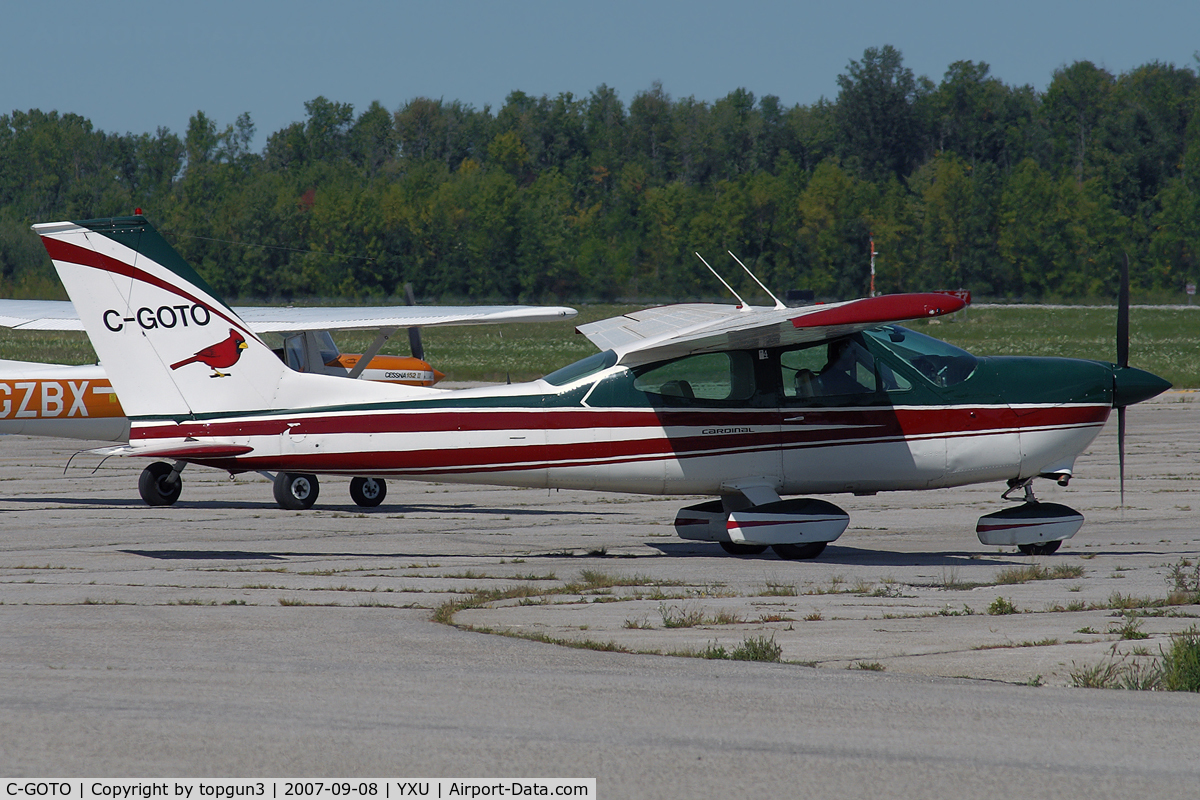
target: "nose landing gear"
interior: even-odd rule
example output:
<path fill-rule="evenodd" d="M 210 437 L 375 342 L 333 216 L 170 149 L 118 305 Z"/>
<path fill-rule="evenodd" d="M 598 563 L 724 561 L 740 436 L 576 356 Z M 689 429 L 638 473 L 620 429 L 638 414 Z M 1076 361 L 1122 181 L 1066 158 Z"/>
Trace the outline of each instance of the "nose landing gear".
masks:
<path fill-rule="evenodd" d="M 1018 488 L 1024 490 L 1024 503 L 980 517 L 977 524 L 977 536 L 984 545 L 1015 546 L 1025 555 L 1048 555 L 1057 551 L 1063 541 L 1072 537 L 1082 526 L 1085 518 L 1078 511 L 1057 503 L 1042 503 L 1037 500 L 1032 488 L 1033 478 L 1020 481 L 1012 481 L 1008 490 L 1001 497 L 1005 499 Z"/>

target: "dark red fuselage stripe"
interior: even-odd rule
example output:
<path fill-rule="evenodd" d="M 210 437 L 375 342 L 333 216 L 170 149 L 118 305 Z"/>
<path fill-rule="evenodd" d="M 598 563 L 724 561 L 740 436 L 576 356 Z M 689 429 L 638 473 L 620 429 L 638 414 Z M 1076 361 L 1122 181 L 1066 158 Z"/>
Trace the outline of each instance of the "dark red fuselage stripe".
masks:
<path fill-rule="evenodd" d="M 230 421 L 167 423 L 137 423 L 130 435 L 135 439 L 195 437 L 276 436 L 290 430 L 293 435 L 419 433 L 426 434 L 536 430 L 575 430 L 616 429 L 649 428 L 708 428 L 710 438 L 747 433 L 739 428 L 780 427 L 779 439 L 786 445 L 866 438 L 970 435 L 1048 427 L 1104 423 L 1111 410 L 1106 406 L 1032 408 L 1019 416 L 1006 409 L 990 407 L 972 408 L 900 408 L 835 411 L 803 411 L 803 423 L 779 422 L 801 413 L 790 409 L 731 413 L 720 409 L 709 412 L 679 411 L 565 409 L 491 410 L 377 409 L 373 411 L 308 416 L 301 414 L 264 418 L 242 418 Z M 759 436 L 769 431 L 750 431 L 748 435 Z"/>
<path fill-rule="evenodd" d="M 267 468 L 319 471 L 377 471 L 417 475 L 431 473 L 467 473 L 532 470 L 559 467 L 579 467 L 755 453 L 768 457 L 782 449 L 770 430 L 761 433 L 722 436 L 660 437 L 638 440 L 610 440 L 599 442 L 487 446 L 448 448 L 426 447 L 418 449 L 361 451 L 337 453 L 305 453 L 258 456 L 250 455 L 233 461 L 226 459 L 202 461 L 223 468 L 238 467 L 242 469 Z M 783 445 L 782 450 L 837 447 L 849 444 L 873 445 L 906 441 L 903 436 L 850 441 L 829 439 L 802 445 Z M 992 435 L 986 432 L 951 434 L 951 439 Z"/>

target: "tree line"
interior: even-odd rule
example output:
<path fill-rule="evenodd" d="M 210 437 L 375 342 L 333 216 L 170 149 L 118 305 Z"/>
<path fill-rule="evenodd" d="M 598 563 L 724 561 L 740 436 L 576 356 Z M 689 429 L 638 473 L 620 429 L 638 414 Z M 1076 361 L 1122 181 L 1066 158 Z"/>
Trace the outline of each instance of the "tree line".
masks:
<path fill-rule="evenodd" d="M 965 287 L 980 296 L 1026 300 L 1115 297 L 1119 263 L 1128 254 L 1138 292 L 1180 298 L 1185 283 L 1200 277 L 1200 82 L 1195 69 L 1154 62 L 1116 76 L 1085 60 L 1059 68 L 1045 91 L 1006 85 L 983 63 L 956 61 L 938 83 L 913 74 L 894 47 L 869 48 L 838 77 L 838 97 L 786 108 L 776 97 L 739 89 L 714 102 L 671 97 L 658 82 L 625 103 L 605 84 L 583 97 L 510 94 L 499 110 L 418 96 L 391 112 L 377 101 L 357 115 L 351 105 L 319 97 L 305 104 L 306 118 L 269 135 L 260 153 L 252 150 L 256 129 L 248 112 L 226 126 L 198 111 L 183 132 L 107 134 L 77 114 L 29 110 L 0 116 L 0 295 L 61 297 L 50 263 L 28 228 L 30 222 L 126 215 L 138 207 L 220 292 L 231 298 L 395 298 L 407 281 L 426 300 L 663 300 L 719 297 L 719 288 L 693 254 L 697 251 L 730 277 L 741 272 L 724 253 L 731 250 L 773 289 L 810 288 L 823 298 L 851 298 L 867 292 L 870 240 L 878 251 L 876 288 L 883 292 Z"/>

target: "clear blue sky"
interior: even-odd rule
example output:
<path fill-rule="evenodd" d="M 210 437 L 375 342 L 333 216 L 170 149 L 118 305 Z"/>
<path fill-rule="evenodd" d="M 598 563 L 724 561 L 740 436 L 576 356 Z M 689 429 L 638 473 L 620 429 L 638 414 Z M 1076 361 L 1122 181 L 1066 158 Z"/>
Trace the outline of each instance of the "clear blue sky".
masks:
<path fill-rule="evenodd" d="M 288 0 L 209 0 L 201 4 L 126 0 L 116 3 L 48 0 L 7 4 L 0 18 L 0 113 L 33 108 L 79 113 L 105 131 L 142 133 L 164 126 L 182 135 L 190 116 L 201 109 L 223 127 L 248 110 L 258 129 L 255 147 L 263 146 L 266 135 L 305 117 L 304 102 L 319 95 L 353 105 L 357 115 L 374 99 L 393 111 L 414 97 L 427 96 L 499 109 L 508 93 L 518 89 L 532 95 L 570 93 L 584 97 L 602 83 L 613 87 L 626 103 L 657 79 L 671 96 L 713 101 L 742 86 L 758 95 L 775 94 L 787 105 L 837 97 L 836 77 L 869 46 L 895 45 L 913 72 L 940 81 L 947 66 L 957 60 L 985 61 L 1004 83 L 1046 88 L 1056 67 L 1087 59 L 1117 74 L 1154 60 L 1197 68 L 1194 52 L 1200 48 L 1200 0 L 1055 2 L 1051 0 L 842 2 L 604 0 L 586 3 L 544 0 L 387 2 Z"/>

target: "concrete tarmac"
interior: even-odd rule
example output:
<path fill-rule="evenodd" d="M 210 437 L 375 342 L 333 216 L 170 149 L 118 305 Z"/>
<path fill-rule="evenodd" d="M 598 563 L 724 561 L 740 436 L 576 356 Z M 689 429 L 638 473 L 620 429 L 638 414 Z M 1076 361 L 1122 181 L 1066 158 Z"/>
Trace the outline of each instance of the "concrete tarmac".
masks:
<path fill-rule="evenodd" d="M 316 508 L 302 513 L 279 510 L 266 480 L 189 467 L 179 504 L 152 510 L 137 498 L 138 463 L 81 456 L 62 474 L 76 442 L 22 437 L 0 437 L 0 773 L 5 777 L 596 777 L 601 797 L 1069 797 L 1192 796 L 1200 779 L 1200 697 L 1190 694 L 1075 688 L 1076 675 L 1098 665 L 1149 665 L 1175 634 L 1197 624 L 1200 606 L 1166 603 L 1175 583 L 1197 577 L 1200 535 L 1193 510 L 1200 499 L 1200 394 L 1174 392 L 1130 410 L 1125 508 L 1119 505 L 1114 421 L 1081 459 L 1069 488 L 1038 482 L 1039 497 L 1081 509 L 1089 521 L 1056 555 L 1033 559 L 977 542 L 975 518 L 1002 507 L 997 486 L 831 499 L 851 512 L 851 528 L 815 562 L 729 557 L 714 546 L 678 540 L 671 526 L 675 510 L 696 500 L 389 482 L 389 500 L 377 510 L 354 507 L 343 480 L 324 479 Z M 759 663 L 666 655 L 734 650 L 749 643 L 776 644 L 783 662 Z M 1000 599 L 1018 613 L 995 615 Z"/>

